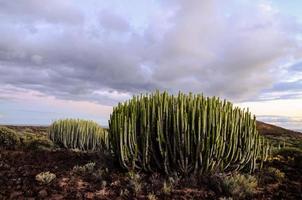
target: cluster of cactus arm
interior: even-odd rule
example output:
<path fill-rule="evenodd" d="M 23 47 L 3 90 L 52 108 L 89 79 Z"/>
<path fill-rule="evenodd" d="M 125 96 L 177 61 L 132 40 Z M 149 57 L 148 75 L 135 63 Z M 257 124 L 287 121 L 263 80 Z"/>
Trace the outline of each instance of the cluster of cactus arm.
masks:
<path fill-rule="evenodd" d="M 127 169 L 142 169 L 146 171 L 164 171 L 168 174 L 176 172 L 184 174 L 194 173 L 199 174 L 211 172 L 248 169 L 250 171 L 255 171 L 257 159 L 265 160 L 268 153 L 267 145 L 264 145 L 264 139 L 260 137 L 256 129 L 256 120 L 247 109 L 246 111 L 233 106 L 231 102 L 214 97 L 209 98 L 202 95 L 185 94 L 181 93 L 175 96 L 165 93 L 156 92 L 152 94 L 136 96 L 127 102 L 118 104 L 114 109 L 109 122 L 109 127 L 110 131 L 109 138 L 112 150 L 118 159 L 121 166 Z"/>

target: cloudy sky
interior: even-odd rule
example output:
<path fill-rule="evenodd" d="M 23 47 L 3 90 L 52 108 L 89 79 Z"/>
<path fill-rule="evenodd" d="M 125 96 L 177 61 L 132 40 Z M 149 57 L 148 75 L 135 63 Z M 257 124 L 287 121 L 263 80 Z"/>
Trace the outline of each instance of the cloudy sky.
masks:
<path fill-rule="evenodd" d="M 64 0 L 43 1 L 39 0 L 0 0 L 0 124 L 48 124 L 57 118 L 71 117 L 93 119 L 105 126 L 113 107 L 117 102 L 127 100 L 134 94 L 153 91 L 157 89 L 164 90 L 174 93 L 180 90 L 219 96 L 232 101 L 240 107 L 248 107 L 261 120 L 294 129 L 302 129 L 302 11 L 302 2 L 298 0 L 249 0 L 232 0 L 228 1 L 210 0 L 110 0 Z"/>

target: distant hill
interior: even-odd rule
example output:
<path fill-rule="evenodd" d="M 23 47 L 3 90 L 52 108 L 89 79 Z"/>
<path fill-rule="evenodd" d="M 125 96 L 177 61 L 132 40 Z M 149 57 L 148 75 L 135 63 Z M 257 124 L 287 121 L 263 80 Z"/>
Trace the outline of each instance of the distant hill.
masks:
<path fill-rule="evenodd" d="M 290 137 L 300 139 L 302 139 L 302 133 L 295 131 L 287 129 L 277 126 L 270 124 L 265 123 L 263 122 L 257 121 L 257 130 L 258 130 L 260 134 L 267 136 L 275 136 Z"/>
<path fill-rule="evenodd" d="M 260 134 L 267 136 L 271 136 L 280 137 L 280 136 L 285 137 L 289 137 L 293 138 L 302 139 L 302 133 L 295 131 L 287 129 L 277 126 L 270 124 L 265 123 L 260 121 L 257 121 L 257 128 Z M 10 125 L 5 126 L 13 129 L 17 131 L 25 131 L 26 129 L 31 132 L 40 133 L 46 133 L 47 131 L 47 126 L 26 126 Z"/>

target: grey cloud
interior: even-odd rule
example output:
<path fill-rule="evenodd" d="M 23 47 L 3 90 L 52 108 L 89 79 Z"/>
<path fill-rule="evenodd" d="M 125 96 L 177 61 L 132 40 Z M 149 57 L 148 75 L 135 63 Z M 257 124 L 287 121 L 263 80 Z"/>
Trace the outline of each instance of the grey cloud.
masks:
<path fill-rule="evenodd" d="M 154 64 L 156 67 L 154 79 L 176 89 L 180 88 L 184 90 L 203 91 L 209 94 L 224 96 L 235 99 L 239 99 L 247 97 L 258 92 L 264 87 L 270 86 L 274 82 L 274 77 L 271 72 L 278 63 L 278 60 L 289 53 L 290 49 L 295 46 L 294 33 L 289 34 L 284 32 L 283 26 L 288 26 L 275 19 L 279 17 L 266 16 L 256 8 L 243 8 L 236 11 L 227 19 L 222 12 L 220 15 L 218 8 L 222 8 L 217 2 L 205 3 L 201 1 L 190 1 L 188 4 L 186 1 L 178 13 L 172 20 L 174 24 L 173 28 L 166 32 L 159 46 L 154 47 L 161 50 L 156 63 Z M 168 79 L 166 74 L 171 75 Z"/>
<path fill-rule="evenodd" d="M 129 23 L 126 19 L 119 15 L 115 13 L 113 13 L 107 10 L 102 10 L 100 13 L 99 18 L 101 26 L 106 30 L 111 30 L 121 32 L 125 32 L 129 31 L 130 28 Z"/>
<path fill-rule="evenodd" d="M 230 5 L 216 1 L 206 2 L 200 1 L 170 1 L 166 4 L 161 4 L 161 10 L 149 18 L 149 23 L 146 29 L 141 33 L 131 27 L 128 19 L 115 12 L 100 10 L 98 15 L 87 16 L 68 1 L 62 5 L 57 1 L 53 1 L 50 5 L 33 0 L 26 4 L 21 0 L 20 7 L 14 1 L 0 1 L 1 12 L 0 27 L 0 83 L 12 85 L 16 87 L 35 90 L 58 98 L 78 100 L 89 100 L 111 105 L 121 99 L 115 99 L 108 95 L 110 91 L 130 94 L 158 89 L 165 89 L 175 93 L 179 90 L 198 92 L 203 92 L 209 95 L 217 95 L 235 100 L 247 99 L 265 88 L 271 87 L 276 80 L 273 75 L 278 74 L 278 64 L 293 52 L 298 51 L 295 26 L 301 26 L 292 22 L 281 16 L 266 12 L 255 6 L 232 3 L 237 8 L 227 14 L 220 12 L 224 10 Z M 20 24 L 6 23 L 12 19 L 16 19 Z M 21 20 L 23 16 L 29 17 L 30 21 Z M 94 91 L 107 91 L 101 94 Z"/>
<path fill-rule="evenodd" d="M 46 21 L 52 23 L 65 23 L 76 24 L 83 21 L 83 16 L 78 8 L 74 6 L 74 2 L 70 0 L 65 1 L 55 0 L 50 1 L 30 0 L 18 0 L 12 1 L 0 0 L 0 16 L 5 17 L 11 22 L 16 23 L 24 22 L 29 23 L 40 21 Z"/>

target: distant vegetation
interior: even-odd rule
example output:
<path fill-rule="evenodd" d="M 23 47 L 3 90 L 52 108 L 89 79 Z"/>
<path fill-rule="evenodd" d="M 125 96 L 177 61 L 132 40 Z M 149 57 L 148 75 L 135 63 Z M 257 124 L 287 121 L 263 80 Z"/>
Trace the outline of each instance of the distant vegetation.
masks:
<path fill-rule="evenodd" d="M 16 131 L 10 128 L 4 127 L 5 126 L 0 126 L 0 148 L 10 149 L 14 149 L 18 148 L 35 150 L 36 149 L 50 148 L 54 147 L 52 141 L 48 139 L 48 137 L 44 134 L 35 134 L 31 132 L 31 130 L 24 129 L 22 132 Z"/>
<path fill-rule="evenodd" d="M 49 136 L 52 141 L 57 145 L 61 147 L 72 149 L 76 149 L 86 151 L 104 150 L 108 149 L 108 132 L 104 129 L 99 126 L 96 122 L 86 120 L 72 119 L 65 119 L 63 120 L 59 120 L 54 122 L 49 128 Z"/>

